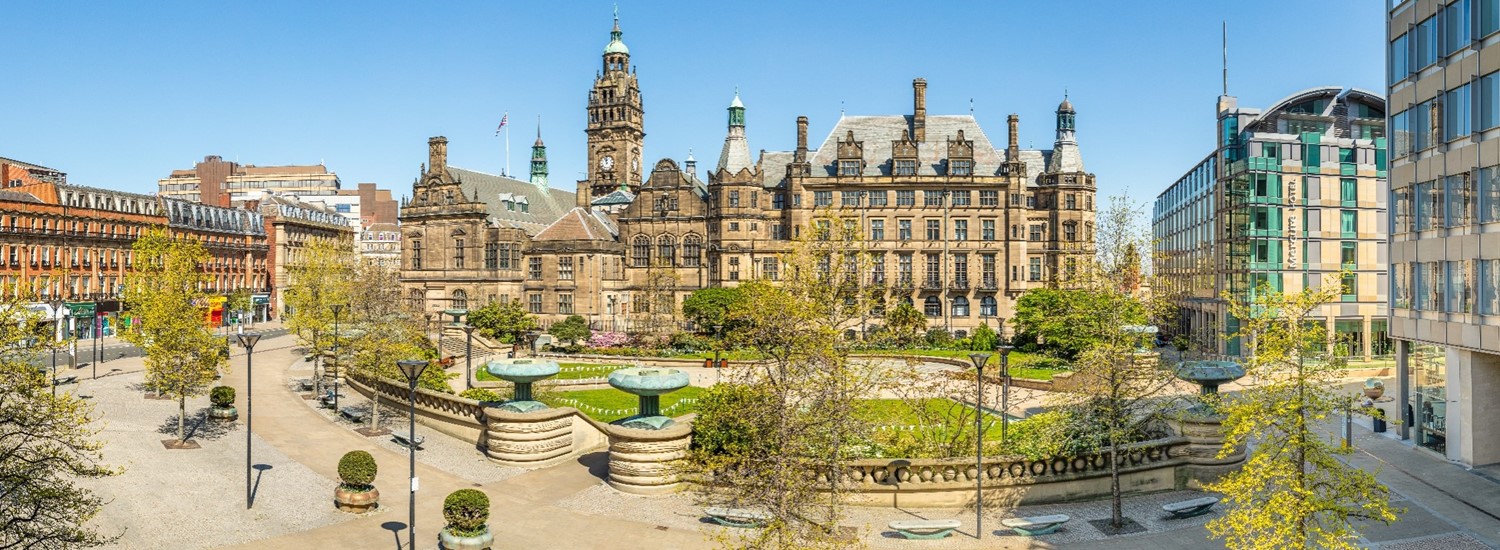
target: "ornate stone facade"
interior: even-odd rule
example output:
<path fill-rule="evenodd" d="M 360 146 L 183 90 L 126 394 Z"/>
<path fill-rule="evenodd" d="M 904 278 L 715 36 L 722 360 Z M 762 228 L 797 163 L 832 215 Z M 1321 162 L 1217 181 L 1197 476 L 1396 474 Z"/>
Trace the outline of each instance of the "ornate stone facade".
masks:
<path fill-rule="evenodd" d="M 413 199 L 402 207 L 402 283 L 411 302 L 433 313 L 451 307 L 477 307 L 487 299 L 520 299 L 547 324 L 573 314 L 585 315 L 598 330 L 647 330 L 675 322 L 683 298 L 695 289 L 781 277 L 779 257 L 806 231 L 831 222 L 857 224 L 874 267 L 863 282 L 890 289 L 892 299 L 909 300 L 929 317 L 929 326 L 967 332 L 982 323 L 995 326 L 1011 316 L 1015 298 L 1026 289 L 1049 284 L 1094 251 L 1095 181 L 1084 168 L 1075 137 L 1075 110 L 1067 99 L 1057 109 L 1056 141 L 1052 150 L 1023 150 L 1018 146 L 1019 117 L 1008 117 L 1008 146 L 997 149 L 972 115 L 927 115 L 924 79 L 915 80 L 911 115 L 843 116 L 819 147 L 809 147 L 807 117 L 797 118 L 795 150 L 763 152 L 753 161 L 745 135 L 746 109 L 737 92 L 729 108 L 725 142 L 715 168 L 700 180 L 692 155 L 682 164 L 662 158 L 647 175 L 639 169 L 644 133 L 639 85 L 616 22 L 587 105 L 589 174 L 573 194 L 528 182 L 446 166 L 446 138 L 429 140 L 429 163 L 414 184 Z M 545 151 L 534 149 L 532 173 L 546 174 Z"/>

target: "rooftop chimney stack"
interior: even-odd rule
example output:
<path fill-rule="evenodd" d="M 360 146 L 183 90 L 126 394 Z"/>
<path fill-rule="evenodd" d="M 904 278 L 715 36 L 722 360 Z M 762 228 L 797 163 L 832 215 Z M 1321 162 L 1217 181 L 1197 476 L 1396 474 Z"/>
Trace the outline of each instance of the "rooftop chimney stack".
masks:
<path fill-rule="evenodd" d="M 1018 158 L 1019 147 L 1018 142 L 1018 130 L 1019 116 L 1011 113 L 1008 117 L 1008 135 L 1009 143 L 1007 148 L 1009 161 L 1016 161 Z"/>
<path fill-rule="evenodd" d="M 443 136 L 429 137 L 429 160 L 428 164 L 430 172 L 439 174 L 445 171 L 446 167 L 447 147 L 447 139 Z"/>
<path fill-rule="evenodd" d="M 927 83 L 924 78 L 917 78 L 913 80 L 914 102 L 913 129 L 912 134 L 915 141 L 920 143 L 925 141 L 925 127 L 926 105 L 925 99 Z"/>
<path fill-rule="evenodd" d="M 794 158 L 795 162 L 806 162 L 808 149 L 807 141 L 808 125 L 808 118 L 800 115 L 797 119 L 797 141 L 796 150 Z"/>

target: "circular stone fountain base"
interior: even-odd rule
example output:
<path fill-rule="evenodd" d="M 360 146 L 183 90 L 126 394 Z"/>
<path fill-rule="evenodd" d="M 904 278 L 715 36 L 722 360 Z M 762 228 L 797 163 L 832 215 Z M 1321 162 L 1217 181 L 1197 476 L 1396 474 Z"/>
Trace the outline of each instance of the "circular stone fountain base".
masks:
<path fill-rule="evenodd" d="M 676 424 L 675 420 L 669 417 L 663 416 L 646 416 L 638 415 L 618 420 L 612 423 L 624 427 L 649 430 L 661 430 Z"/>
<path fill-rule="evenodd" d="M 496 407 L 500 409 L 520 413 L 527 413 L 548 408 L 548 406 L 542 402 L 529 400 L 523 401 L 510 401 Z"/>

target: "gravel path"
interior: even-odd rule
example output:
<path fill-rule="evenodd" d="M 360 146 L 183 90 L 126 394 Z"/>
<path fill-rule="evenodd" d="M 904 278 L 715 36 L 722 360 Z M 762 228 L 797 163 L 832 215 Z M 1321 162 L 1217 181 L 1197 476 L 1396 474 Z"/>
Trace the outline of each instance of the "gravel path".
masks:
<path fill-rule="evenodd" d="M 91 398 L 103 428 L 100 437 L 108 442 L 104 450 L 106 463 L 126 469 L 121 476 L 86 483 L 108 502 L 94 522 L 104 534 L 124 534 L 112 548 L 209 548 L 252 541 L 344 521 L 354 517 L 335 510 L 331 502 L 335 483 L 296 463 L 256 437 L 253 462 L 270 466 L 260 472 L 255 507 L 248 514 L 244 509 L 245 442 L 242 422 L 227 424 L 199 419 L 209 405 L 206 397 L 188 400 L 189 427 L 198 426 L 193 437 L 202 447 L 195 450 L 166 450 L 160 441 L 175 438 L 177 407 L 176 401 L 146 399 L 134 386 L 142 380 L 140 372 L 83 382 L 76 391 Z"/>

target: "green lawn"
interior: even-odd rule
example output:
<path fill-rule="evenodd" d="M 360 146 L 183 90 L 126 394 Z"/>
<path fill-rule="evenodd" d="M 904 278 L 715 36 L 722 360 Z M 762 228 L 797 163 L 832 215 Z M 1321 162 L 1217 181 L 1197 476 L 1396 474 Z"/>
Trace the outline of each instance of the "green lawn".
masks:
<path fill-rule="evenodd" d="M 603 422 L 610 422 L 635 415 L 639 404 L 637 396 L 612 388 L 597 389 L 562 392 L 542 396 L 541 400 L 551 406 L 558 407 L 566 406 L 575 407 L 590 417 Z M 679 401 L 697 399 L 704 389 L 690 386 L 660 397 L 660 405 L 664 415 L 676 417 L 696 411 L 696 402 L 674 407 Z"/>
<path fill-rule="evenodd" d="M 921 357 L 937 357 L 969 361 L 969 355 L 974 351 L 962 350 L 903 349 L 903 350 L 877 350 L 857 352 L 853 355 L 870 354 L 908 356 Z M 1016 366 L 1018 362 L 1024 362 L 1037 355 L 1023 352 L 1014 351 L 1009 354 L 1010 366 L 1009 370 L 1013 378 L 1036 380 L 1050 380 L 1059 370 L 1031 368 Z M 999 359 L 992 356 L 987 368 L 992 372 L 997 372 L 999 363 Z"/>
<path fill-rule="evenodd" d="M 900 399 L 865 399 L 856 401 L 857 415 L 874 426 L 910 426 L 923 425 L 924 417 L 928 423 L 939 418 L 944 423 L 941 428 L 934 424 L 933 429 L 948 429 L 953 428 L 972 429 L 973 416 L 961 416 L 961 411 L 968 407 L 950 400 L 938 398 L 928 398 L 915 403 Z M 986 439 L 999 439 L 1000 429 L 997 423 L 986 430 Z M 913 404 L 926 408 L 926 415 L 919 415 Z M 952 421 L 964 421 L 964 426 L 960 427 L 951 425 Z M 997 416 L 990 415 L 989 420 L 999 420 Z"/>

